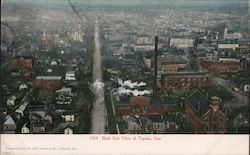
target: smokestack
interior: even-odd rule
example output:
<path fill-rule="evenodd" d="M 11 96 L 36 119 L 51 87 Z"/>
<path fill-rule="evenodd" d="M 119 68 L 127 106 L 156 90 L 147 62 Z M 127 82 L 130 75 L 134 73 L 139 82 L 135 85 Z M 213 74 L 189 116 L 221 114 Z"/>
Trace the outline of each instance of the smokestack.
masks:
<path fill-rule="evenodd" d="M 155 46 L 154 61 L 154 67 L 153 82 L 153 97 L 156 97 L 157 95 L 157 65 L 158 67 L 157 63 L 158 51 L 158 36 L 156 36 L 155 39 Z"/>

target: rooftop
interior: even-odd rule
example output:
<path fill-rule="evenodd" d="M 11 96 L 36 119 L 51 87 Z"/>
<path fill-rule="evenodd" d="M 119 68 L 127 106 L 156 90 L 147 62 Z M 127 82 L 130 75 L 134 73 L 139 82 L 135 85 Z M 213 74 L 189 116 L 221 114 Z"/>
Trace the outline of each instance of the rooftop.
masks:
<path fill-rule="evenodd" d="M 184 71 L 182 72 L 172 73 L 162 74 L 162 76 L 193 76 L 206 75 L 210 75 L 206 72 L 198 71 L 199 72 L 189 71 Z"/>
<path fill-rule="evenodd" d="M 37 75 L 36 80 L 61 80 L 62 78 L 62 76 L 38 76 Z"/>
<path fill-rule="evenodd" d="M 210 104 L 206 98 L 205 96 L 198 91 L 196 92 L 190 96 L 189 96 L 188 100 L 189 106 L 190 104 L 192 108 L 201 116 L 205 114 L 210 108 Z"/>

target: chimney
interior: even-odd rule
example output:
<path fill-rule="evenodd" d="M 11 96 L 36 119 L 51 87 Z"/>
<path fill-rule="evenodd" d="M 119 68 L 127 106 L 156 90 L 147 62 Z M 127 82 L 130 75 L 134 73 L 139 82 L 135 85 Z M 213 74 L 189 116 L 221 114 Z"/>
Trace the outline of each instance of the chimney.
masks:
<path fill-rule="evenodd" d="M 153 97 L 156 97 L 157 95 L 157 64 L 158 50 L 158 36 L 156 36 L 155 39 L 155 46 L 154 61 L 154 66 L 153 81 Z"/>

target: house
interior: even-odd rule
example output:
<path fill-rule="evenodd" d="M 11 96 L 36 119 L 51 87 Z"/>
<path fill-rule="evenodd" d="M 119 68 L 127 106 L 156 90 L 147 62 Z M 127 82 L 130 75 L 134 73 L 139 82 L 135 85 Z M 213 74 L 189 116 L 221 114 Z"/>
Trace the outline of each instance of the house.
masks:
<path fill-rule="evenodd" d="M 61 112 L 61 115 L 63 119 L 67 122 L 74 122 L 75 120 L 75 116 L 77 116 L 77 114 L 73 111 L 63 111 L 65 112 Z"/>
<path fill-rule="evenodd" d="M 173 113 L 168 113 L 165 119 L 166 127 L 166 132 L 171 133 L 176 133 L 179 128 L 180 124 L 180 115 L 177 115 L 180 113 L 176 112 L 171 112 Z"/>
<path fill-rule="evenodd" d="M 76 78 L 75 71 L 67 71 L 65 75 L 65 79 L 68 80 L 76 80 Z"/>
<path fill-rule="evenodd" d="M 9 106 L 14 106 L 16 101 L 17 101 L 17 97 L 13 95 L 6 101 L 6 105 Z"/>
<path fill-rule="evenodd" d="M 16 113 L 22 115 L 20 116 L 24 116 L 24 115 L 27 110 L 27 106 L 28 108 L 29 102 L 28 101 L 24 101 L 15 111 Z"/>
<path fill-rule="evenodd" d="M 72 128 L 69 126 L 67 126 L 64 130 L 64 134 L 73 134 L 73 128 Z"/>
<path fill-rule="evenodd" d="M 58 90 L 56 90 L 56 104 L 71 104 L 73 95 L 72 90 L 72 88 L 68 88 L 64 87 Z"/>
<path fill-rule="evenodd" d="M 55 90 L 61 88 L 63 84 L 62 79 L 62 77 L 60 76 L 37 76 L 34 82 L 34 86 L 38 88 L 41 88 L 51 90 Z"/>
<path fill-rule="evenodd" d="M 26 122 L 21 129 L 21 133 L 23 134 L 27 134 L 31 132 L 30 131 L 28 124 L 30 123 Z"/>
<path fill-rule="evenodd" d="M 228 132 L 231 133 L 249 133 L 249 107 L 241 107 L 243 108 L 238 108 L 232 111 L 230 111 L 229 115 Z"/>
<path fill-rule="evenodd" d="M 163 116 L 157 115 L 152 115 L 154 116 L 149 116 L 148 118 L 150 122 L 149 124 L 151 125 L 151 128 L 154 133 L 164 133 L 166 128 L 165 120 L 164 120 Z"/>
<path fill-rule="evenodd" d="M 11 76 L 16 77 L 21 77 L 21 71 L 18 69 L 12 69 L 11 72 Z"/>
<path fill-rule="evenodd" d="M 34 61 L 33 57 L 27 56 L 16 56 L 12 59 L 11 63 L 13 63 L 11 64 L 19 68 L 28 68 L 30 69 L 34 67 Z"/>
<path fill-rule="evenodd" d="M 34 122 L 36 123 L 32 124 L 32 133 L 37 134 L 46 133 L 46 129 L 45 125 L 43 121 L 37 121 L 39 122 Z"/>
<path fill-rule="evenodd" d="M 140 133 L 142 130 L 142 124 L 140 120 L 138 120 L 140 119 L 133 116 L 131 116 L 126 120 L 128 127 L 127 132 L 130 133 Z"/>
<path fill-rule="evenodd" d="M 4 122 L 3 123 L 3 133 L 6 134 L 14 134 L 17 127 L 17 122 L 15 118 L 13 117 L 15 116 L 7 115 Z"/>
<path fill-rule="evenodd" d="M 24 83 L 19 85 L 19 90 L 27 89 L 28 88 L 27 84 Z"/>
<path fill-rule="evenodd" d="M 29 120 L 31 124 L 35 124 L 33 123 L 38 122 L 41 121 L 44 117 L 45 119 L 46 113 L 46 112 L 43 105 L 35 105 L 33 106 L 29 106 Z"/>
<path fill-rule="evenodd" d="M 186 97 L 185 102 L 185 113 L 192 119 L 191 127 L 194 133 L 225 133 L 226 131 L 227 120 L 227 116 L 226 113 L 225 113 L 220 110 L 220 103 L 221 103 L 220 99 L 213 97 L 210 102 L 206 97 L 204 97 L 199 91 L 192 94 L 188 97 Z"/>

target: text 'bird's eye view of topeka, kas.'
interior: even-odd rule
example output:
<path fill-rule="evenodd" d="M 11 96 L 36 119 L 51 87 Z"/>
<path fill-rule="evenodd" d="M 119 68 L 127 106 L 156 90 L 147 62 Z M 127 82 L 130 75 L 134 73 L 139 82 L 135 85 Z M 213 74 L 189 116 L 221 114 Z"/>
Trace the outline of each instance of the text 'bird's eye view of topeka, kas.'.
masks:
<path fill-rule="evenodd" d="M 245 0 L 113 0 L 1 0 L 1 126 L 1 134 L 232 134 L 249 133 L 250 41 L 250 2 Z"/>

